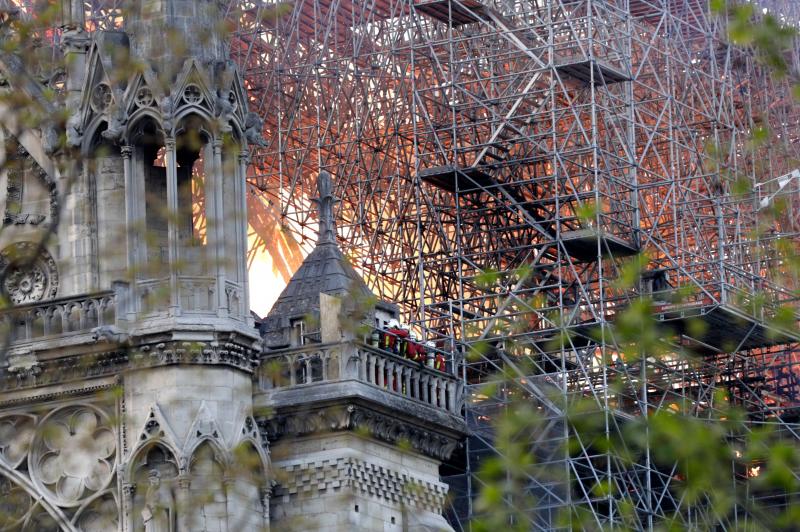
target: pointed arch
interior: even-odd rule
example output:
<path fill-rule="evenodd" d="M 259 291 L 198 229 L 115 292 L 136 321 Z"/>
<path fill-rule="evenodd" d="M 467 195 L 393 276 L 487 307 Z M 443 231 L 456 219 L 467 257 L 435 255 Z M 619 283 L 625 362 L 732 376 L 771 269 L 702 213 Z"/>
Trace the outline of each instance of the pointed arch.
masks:
<path fill-rule="evenodd" d="M 223 530 L 227 528 L 228 514 L 228 500 L 226 486 L 228 464 L 218 444 L 211 438 L 203 438 L 195 448 L 189 460 L 188 470 L 191 481 L 189 492 L 189 506 L 196 509 L 189 517 L 188 529 L 197 530 Z"/>
<path fill-rule="evenodd" d="M 227 496 L 230 507 L 239 509 L 240 514 L 234 516 L 245 530 L 262 530 L 266 526 L 265 517 L 267 512 L 265 496 L 271 488 L 273 483 L 268 466 L 268 461 L 259 445 L 252 438 L 248 437 L 239 442 L 232 450 L 232 460 L 228 475 Z"/>
<path fill-rule="evenodd" d="M 162 505 L 167 508 L 168 518 L 174 522 L 175 514 L 175 492 L 177 480 L 181 473 L 181 458 L 162 441 L 153 440 L 148 442 L 136 451 L 129 462 L 127 470 L 131 473 L 126 477 L 130 489 L 126 489 L 127 502 L 132 511 L 128 513 L 128 527 L 132 530 L 142 530 L 144 526 L 144 516 L 147 512 L 148 501 L 157 498 Z"/>
<path fill-rule="evenodd" d="M 133 454 L 131 459 L 128 464 L 126 477 L 134 484 L 142 483 L 153 469 L 157 469 L 163 478 L 176 478 L 181 471 L 181 457 L 172 446 L 162 440 L 153 440 L 142 446 Z"/>
<path fill-rule="evenodd" d="M 85 502 L 78 510 L 73 517 L 72 522 L 78 529 L 84 532 L 99 532 L 119 529 L 120 517 L 120 507 L 115 490 L 107 490 L 98 493 L 93 497 Z"/>

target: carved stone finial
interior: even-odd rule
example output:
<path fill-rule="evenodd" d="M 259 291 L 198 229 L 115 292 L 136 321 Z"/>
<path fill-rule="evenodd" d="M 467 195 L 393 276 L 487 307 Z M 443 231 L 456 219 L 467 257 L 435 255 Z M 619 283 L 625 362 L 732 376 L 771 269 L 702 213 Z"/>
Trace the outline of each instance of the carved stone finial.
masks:
<path fill-rule="evenodd" d="M 249 111 L 245 117 L 245 136 L 248 143 L 252 146 L 264 147 L 268 144 L 262 136 L 263 126 L 263 119 L 256 113 Z"/>
<path fill-rule="evenodd" d="M 331 176 L 328 172 L 323 170 L 319 174 L 317 178 L 317 186 L 319 198 L 315 200 L 318 204 L 319 210 L 319 227 L 318 244 L 336 244 L 336 232 L 335 219 L 333 213 L 333 206 L 336 199 L 333 195 Z"/>
<path fill-rule="evenodd" d="M 83 138 L 82 129 L 82 120 L 79 112 L 75 112 L 68 118 L 66 125 L 66 142 L 68 147 L 73 148 L 78 148 L 81 146 Z"/>

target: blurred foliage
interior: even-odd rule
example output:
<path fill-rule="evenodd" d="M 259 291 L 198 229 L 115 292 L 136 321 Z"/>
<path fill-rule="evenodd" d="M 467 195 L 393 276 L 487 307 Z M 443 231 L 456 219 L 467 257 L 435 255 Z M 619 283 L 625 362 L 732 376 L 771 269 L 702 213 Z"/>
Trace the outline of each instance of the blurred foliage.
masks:
<path fill-rule="evenodd" d="M 602 466 L 631 471 L 643 463 L 664 473 L 681 504 L 674 515 L 652 524 L 655 529 L 680 530 L 685 515 L 694 512 L 694 522 L 702 529 L 726 528 L 736 507 L 745 508 L 753 520 L 738 527 L 747 530 L 791 530 L 800 519 L 800 504 L 787 504 L 779 512 L 756 505 L 754 495 L 778 491 L 790 495 L 800 490 L 797 474 L 800 460 L 796 443 L 768 424 L 751 424 L 746 411 L 733 405 L 728 393 L 718 388 L 701 409 L 694 402 L 676 403 L 654 410 L 644 401 L 627 407 L 641 412 L 614 431 L 607 430 L 615 404 L 599 405 L 593 398 L 579 397 L 565 405 L 556 397 L 533 398 L 524 377 L 536 369 L 528 360 L 507 358 L 496 362 L 501 369 L 483 393 L 492 398 L 504 388 L 515 392 L 492 426 L 497 453 L 484 460 L 476 479 L 481 488 L 474 506 L 478 516 L 471 525 L 475 531 L 530 530 L 529 518 L 537 503 L 528 489 L 532 477 L 564 481 L 563 473 L 538 462 L 534 436 L 547 429 L 538 401 L 551 401 L 564 408 L 571 436 L 563 452 L 577 458 L 590 449 L 601 456 Z M 703 368 L 697 353 L 675 348 L 675 334 L 654 319 L 656 302 L 641 296 L 619 312 L 616 320 L 597 328 L 592 334 L 606 343 L 612 337 L 619 350 L 604 349 L 598 361 L 618 368 L 608 383 L 610 398 L 640 393 L 642 375 L 657 371 L 660 365 L 678 359 L 690 370 Z M 719 15 L 728 17 L 730 41 L 751 51 L 779 77 L 793 79 L 785 53 L 797 33 L 772 15 L 757 13 L 753 4 L 711 0 L 711 6 Z M 29 72 L 48 72 L 54 68 L 43 44 L 44 34 L 61 19 L 55 2 L 31 19 L 0 17 L 0 54 L 15 66 L 12 56 L 20 57 Z M 57 151 L 68 152 L 64 127 L 69 115 L 57 86 L 46 85 L 39 101 L 23 91 L 4 91 L 0 103 L 19 110 L 18 134 L 26 130 L 58 131 Z M 616 529 L 636 529 L 636 502 L 626 495 L 622 479 L 602 478 L 594 485 L 591 496 L 617 515 Z M 511 280 L 489 269 L 473 280 L 483 291 L 500 293 L 510 285 L 523 285 L 533 274 L 532 268 L 522 267 Z M 635 290 L 651 257 L 641 255 L 624 262 L 613 287 L 622 291 Z M 573 529 L 603 528 L 588 509 L 575 505 L 556 518 L 558 523 Z M 248 478 L 261 466 L 258 457 L 246 446 L 236 450 L 227 475 Z M 797 242 L 779 238 L 776 244 L 784 260 L 785 275 L 800 276 Z M 364 334 L 358 319 L 347 323 L 347 316 L 359 316 L 375 302 L 360 295 L 353 298 L 342 320 L 360 336 Z M 770 318 L 775 328 L 796 330 L 795 308 L 780 305 Z M 588 202 L 577 210 L 576 215 L 584 225 L 593 226 L 604 205 Z M 467 360 L 481 360 L 495 348 L 487 341 L 473 342 Z M 751 146 L 761 146 L 774 140 L 770 131 L 762 126 L 752 131 Z M 118 57 L 120 78 L 142 67 L 128 56 Z M 749 180 L 732 175 L 734 195 L 751 193 Z M 779 218 L 786 206 L 778 201 L 764 211 L 766 229 L 770 218 Z M 262 13 L 265 24 L 289 10 L 288 3 Z M 539 296 L 519 304 L 530 312 L 544 308 L 547 303 Z M 178 52 L 183 45 L 179 35 L 165 34 L 165 44 Z M 62 175 L 74 175 L 70 156 L 58 158 Z M 271 364 L 261 369 L 275 380 L 284 377 L 278 364 Z M 774 304 L 761 296 L 745 302 L 755 310 Z M 701 337 L 705 323 L 697 320 L 688 324 L 690 334 Z M 13 496 L 4 500 L 0 522 L 13 512 Z M 116 386 L 102 400 L 116 402 L 123 390 Z M 43 244 L 58 229 L 55 222 L 41 238 Z M 692 294 L 680 292 L 673 294 L 676 303 Z M 552 342 L 563 343 L 570 339 L 566 331 Z M 522 320 L 513 326 L 523 332 L 530 324 Z M 509 341 L 505 352 L 524 351 Z M 316 330 L 320 325 L 309 318 L 309 329 Z M 498 323 L 491 333 L 503 331 Z"/>
<path fill-rule="evenodd" d="M 605 400 L 578 394 L 563 407 L 570 434 L 562 451 L 574 461 L 592 462 L 597 479 L 589 495 L 593 508 L 577 503 L 561 511 L 554 521 L 557 526 L 574 530 L 637 530 L 643 527 L 658 530 L 684 530 L 688 523 L 699 530 L 796 530 L 800 512 L 796 494 L 800 486 L 800 449 L 796 435 L 787 434 L 780 424 L 756 417 L 734 401 L 725 386 L 711 383 L 712 394 L 701 401 L 676 394 L 660 406 L 648 403 L 648 379 L 664 378 L 667 364 L 683 366 L 685 374 L 701 375 L 708 368 L 702 354 L 679 345 L 679 332 L 701 339 L 709 326 L 702 319 L 687 320 L 685 332 L 671 329 L 656 319 L 658 302 L 642 294 L 616 313 L 614 321 L 596 326 L 591 335 L 603 346 L 596 362 L 614 370 L 602 372 L 608 379 Z M 530 491 L 532 478 L 541 479 L 553 474 L 565 494 L 577 487 L 574 469 L 554 473 L 548 465 L 535 463 L 539 454 L 532 442 L 549 420 L 525 388 L 523 379 L 503 364 L 495 377 L 480 394 L 488 399 L 504 389 L 505 403 L 491 423 L 496 455 L 483 460 L 478 475 L 481 491 L 475 503 L 473 530 L 529 530 L 537 517 L 537 503 Z M 800 99 L 800 89 L 788 61 L 799 32 L 769 12 L 760 12 L 755 4 L 712 0 L 712 12 L 728 20 L 728 37 L 736 45 L 750 51 L 780 79 L 788 79 Z M 768 309 L 769 335 L 778 330 L 798 334 L 796 307 L 770 300 L 765 293 L 737 300 L 736 304 L 755 313 Z M 635 291 L 651 258 L 643 253 L 624 262 L 612 283 L 615 290 Z M 796 240 L 778 237 L 776 247 L 781 256 L 782 275 L 796 278 L 800 269 Z M 659 481 L 643 499 L 626 490 L 626 475 L 644 474 L 647 469 Z M 780 141 L 764 125 L 753 129 L 746 147 L 751 150 Z M 734 172 L 729 175 L 731 195 L 740 198 L 753 193 L 751 180 Z M 778 199 L 761 213 L 760 231 L 765 232 L 788 206 Z M 679 505 L 660 517 L 650 510 L 665 494 L 667 489 Z M 478 360 L 490 350 L 489 342 L 478 341 L 467 355 L 468 362 Z M 598 211 L 594 205 L 586 204 L 577 213 L 584 224 L 591 224 Z M 671 304 L 687 300 L 694 292 L 683 286 L 669 295 Z M 481 280 L 488 290 L 497 273 L 487 271 Z M 571 335 L 565 330 L 550 348 L 566 342 Z M 505 351 L 524 350 L 510 339 L 506 341 Z M 768 498 L 779 494 L 785 503 L 773 507 Z M 706 151 L 711 158 L 723 156 L 710 145 Z M 632 417 L 618 417 L 620 411 L 639 413 Z M 716 170 L 722 174 L 728 172 L 720 162 Z"/>

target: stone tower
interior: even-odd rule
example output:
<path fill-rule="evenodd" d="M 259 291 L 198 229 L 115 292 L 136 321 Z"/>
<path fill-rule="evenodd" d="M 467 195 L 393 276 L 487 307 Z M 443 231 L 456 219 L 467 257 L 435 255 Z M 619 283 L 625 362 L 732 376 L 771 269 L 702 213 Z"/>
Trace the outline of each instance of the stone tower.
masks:
<path fill-rule="evenodd" d="M 464 436 L 460 382 L 453 376 L 384 350 L 369 340 L 372 332 L 398 316 L 395 306 L 377 300 L 346 260 L 336 242 L 330 176 L 323 172 L 318 179 L 319 239 L 316 247 L 303 262 L 262 324 L 265 346 L 260 372 L 260 389 L 254 400 L 258 410 L 265 409 L 270 415 L 259 419 L 270 439 L 276 486 L 270 502 L 272 522 L 279 530 L 452 530 L 441 515 L 448 487 L 439 480 L 439 464 L 448 458 Z"/>
<path fill-rule="evenodd" d="M 215 531 L 268 529 L 268 496 L 271 485 L 267 447 L 253 417 L 253 372 L 262 345 L 249 311 L 246 265 L 245 173 L 249 140 L 258 140 L 260 121 L 247 113 L 247 99 L 240 74 L 228 58 L 225 40 L 217 30 L 222 20 L 217 0 L 163 0 L 131 3 L 123 31 L 98 31 L 90 35 L 81 30 L 82 1 L 65 12 L 66 102 L 72 114 L 61 131 L 67 146 L 52 141 L 52 130 L 25 131 L 4 120 L 6 197 L 2 249 L 3 289 L 16 306 L 2 315 L 9 339 L 0 382 L 0 499 L 13 510 L 2 528 L 31 530 Z M 37 79 L 7 75 L 12 90 L 26 90 L 36 102 Z M 7 54 L 3 66 L 25 63 Z"/>
<path fill-rule="evenodd" d="M 239 72 L 229 59 L 218 0 L 155 0 L 132 2 L 121 31 L 83 31 L 83 1 L 64 1 L 62 52 L 66 73 L 57 85 L 71 114 L 65 122 L 25 129 L 12 108 L 0 104 L 4 225 L 0 237 L 0 288 L 13 306 L 0 313 L 3 341 L 0 374 L 0 530 L 156 531 L 311 530 L 449 530 L 441 514 L 447 491 L 437 471 L 464 435 L 459 381 L 454 377 L 384 350 L 366 340 L 398 312 L 393 305 L 378 301 L 344 258 L 337 245 L 330 177 L 319 177 L 320 240 L 258 330 L 249 310 L 246 259 L 246 166 L 250 145 L 262 143 L 260 118 L 247 110 L 247 95 Z M 7 83 L 0 90 L 21 92 L 45 115 L 60 111 L 47 97 L 46 78 L 26 72 L 22 58 L 0 51 L 0 68 Z M 18 13 L 0 0 L 0 34 Z"/>

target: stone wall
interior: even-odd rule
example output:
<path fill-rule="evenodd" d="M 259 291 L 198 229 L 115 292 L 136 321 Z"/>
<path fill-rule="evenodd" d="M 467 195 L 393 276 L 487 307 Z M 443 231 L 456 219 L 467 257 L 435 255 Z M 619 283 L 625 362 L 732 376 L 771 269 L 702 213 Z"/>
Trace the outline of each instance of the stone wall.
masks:
<path fill-rule="evenodd" d="M 350 531 L 355 530 L 452 530 L 440 514 L 447 492 L 447 485 L 439 481 L 438 462 L 396 446 L 387 445 L 349 432 L 320 434 L 276 443 L 272 448 L 272 462 L 277 483 L 270 501 L 272 524 L 278 530 Z"/>
<path fill-rule="evenodd" d="M 269 483 L 267 476 L 268 458 L 252 414 L 252 390 L 250 374 L 229 368 L 178 365 L 132 371 L 124 376 L 124 417 L 122 478 L 126 523 L 130 530 L 141 530 L 148 511 L 147 505 L 155 490 L 159 490 L 165 506 L 174 510 L 174 524 L 180 530 L 222 531 L 239 529 L 256 530 L 268 528 L 268 509 L 265 504 Z"/>

